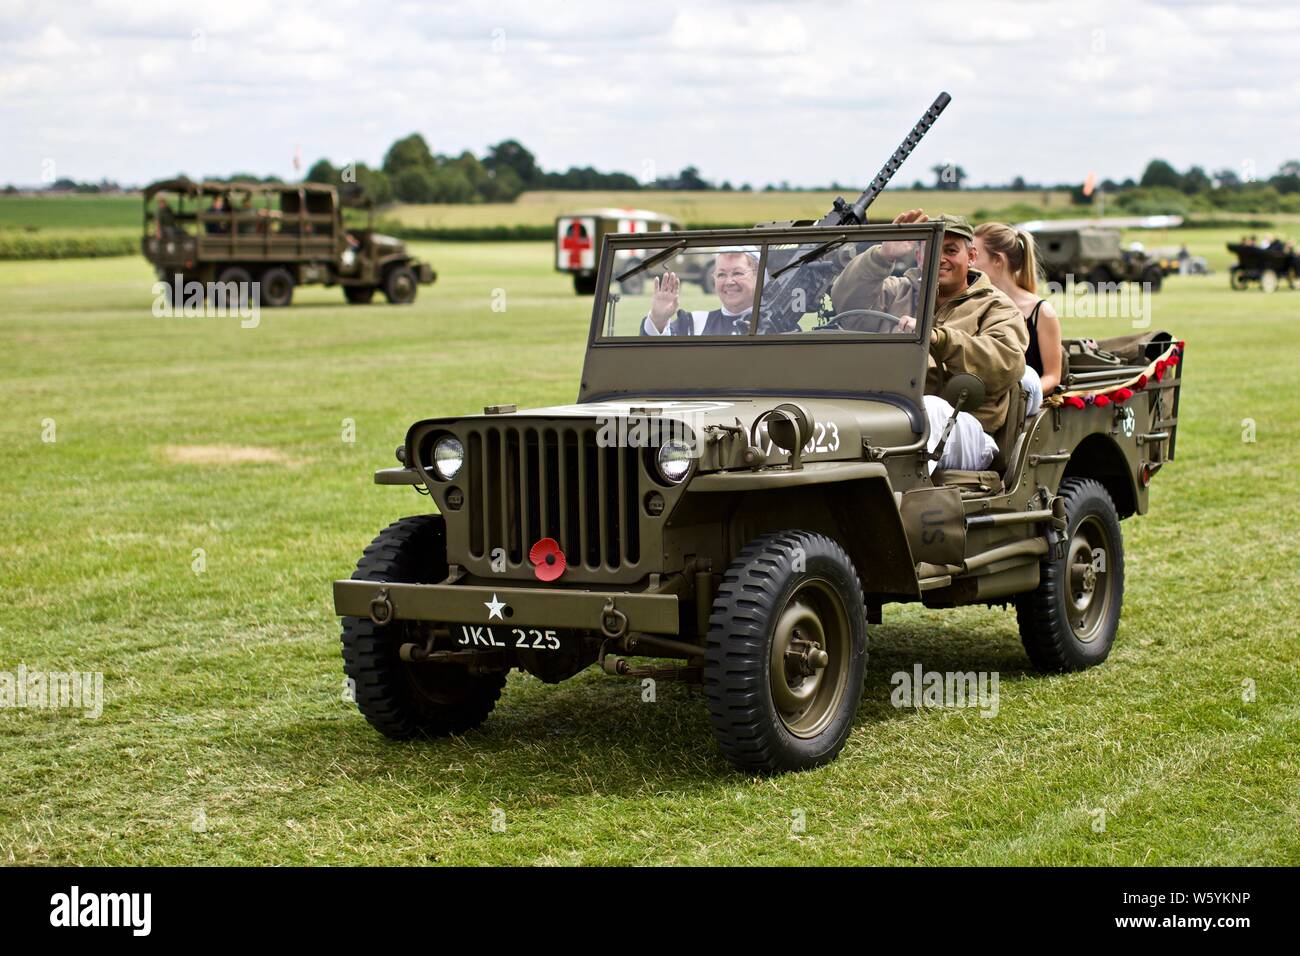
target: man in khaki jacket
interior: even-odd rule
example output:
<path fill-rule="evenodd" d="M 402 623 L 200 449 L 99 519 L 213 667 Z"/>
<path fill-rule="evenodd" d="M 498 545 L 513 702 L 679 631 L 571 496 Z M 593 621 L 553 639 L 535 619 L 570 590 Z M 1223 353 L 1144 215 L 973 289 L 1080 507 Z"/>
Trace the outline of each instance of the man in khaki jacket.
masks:
<path fill-rule="evenodd" d="M 1024 372 L 1028 330 L 1020 310 L 982 273 L 970 268 L 974 260 L 973 231 L 965 217 L 944 215 L 945 229 L 936 285 L 936 323 L 931 335 L 927 394 L 939 395 L 943 383 L 937 360 L 942 363 L 946 376 L 966 371 L 979 377 L 986 387 L 986 401 L 973 413 L 988 434 L 997 431 L 1005 422 L 1011 389 L 1017 387 Z M 914 329 L 918 310 L 924 248 L 912 241 L 883 242 L 854 259 L 839 277 L 830 291 L 836 310 L 877 309 L 900 318 L 899 331 Z M 901 276 L 892 275 L 896 263 L 915 254 L 918 267 Z M 893 223 L 926 221 L 924 212 L 918 209 L 900 214 Z"/>

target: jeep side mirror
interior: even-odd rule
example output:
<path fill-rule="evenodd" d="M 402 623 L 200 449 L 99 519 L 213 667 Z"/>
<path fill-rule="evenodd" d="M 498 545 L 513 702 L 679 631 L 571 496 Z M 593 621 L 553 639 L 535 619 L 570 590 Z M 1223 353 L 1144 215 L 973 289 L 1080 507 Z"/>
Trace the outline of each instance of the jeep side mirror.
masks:
<path fill-rule="evenodd" d="M 983 404 L 985 397 L 985 387 L 981 379 L 969 373 L 958 373 L 949 380 L 943 390 L 942 397 L 954 408 L 946 423 L 938 444 L 928 457 L 935 462 L 940 460 L 959 413 L 963 411 L 972 412 Z"/>
<path fill-rule="evenodd" d="M 959 373 L 949 379 L 943 390 L 942 396 L 955 410 L 971 412 L 983 405 L 986 395 L 985 385 L 977 376 L 967 373 Z"/>

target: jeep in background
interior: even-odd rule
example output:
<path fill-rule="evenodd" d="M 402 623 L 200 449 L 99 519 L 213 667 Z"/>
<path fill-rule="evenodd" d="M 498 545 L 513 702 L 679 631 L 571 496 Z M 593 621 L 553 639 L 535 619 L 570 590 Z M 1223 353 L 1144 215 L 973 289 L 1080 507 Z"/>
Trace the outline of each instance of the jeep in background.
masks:
<path fill-rule="evenodd" d="M 353 200 L 341 203 L 338 190 L 331 185 L 173 180 L 156 182 L 145 188 L 143 254 L 169 288 L 179 274 L 184 282 L 259 283 L 260 304 L 269 307 L 289 306 L 296 286 L 310 284 L 341 286 L 348 303 L 365 304 L 380 290 L 390 304 L 414 302 L 419 285 L 436 281 L 434 269 L 407 253 L 404 241 L 374 232 L 373 207 L 368 201 Z M 343 205 L 366 210 L 365 227 L 344 226 Z"/>

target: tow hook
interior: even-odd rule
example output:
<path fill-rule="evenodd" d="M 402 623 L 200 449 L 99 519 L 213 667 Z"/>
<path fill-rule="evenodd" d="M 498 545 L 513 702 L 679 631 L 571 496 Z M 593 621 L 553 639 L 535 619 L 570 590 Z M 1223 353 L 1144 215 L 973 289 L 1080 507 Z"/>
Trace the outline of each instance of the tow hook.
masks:
<path fill-rule="evenodd" d="M 387 588 L 381 588 L 378 594 L 370 603 L 370 618 L 376 625 L 383 626 L 392 621 L 394 609 Z"/>
<path fill-rule="evenodd" d="M 616 608 L 612 598 L 606 600 L 601 617 L 601 631 L 604 636 L 611 639 L 621 638 L 628 630 L 628 619 L 626 614 Z"/>

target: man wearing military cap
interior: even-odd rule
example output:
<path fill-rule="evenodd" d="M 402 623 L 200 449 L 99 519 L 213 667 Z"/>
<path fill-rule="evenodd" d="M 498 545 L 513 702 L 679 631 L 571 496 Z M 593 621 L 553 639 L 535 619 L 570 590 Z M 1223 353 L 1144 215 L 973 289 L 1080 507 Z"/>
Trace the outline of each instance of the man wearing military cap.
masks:
<path fill-rule="evenodd" d="M 940 216 L 945 225 L 936 285 L 936 316 L 930 343 L 930 364 L 925 391 L 934 396 L 943 388 L 938 363 L 942 362 L 948 376 L 964 371 L 979 376 L 986 388 L 986 401 L 973 413 L 987 433 L 995 432 L 1005 423 L 1011 389 L 1017 387 L 1024 372 L 1028 330 L 1020 310 L 980 272 L 974 270 L 973 230 L 964 216 Z M 884 241 L 855 258 L 838 278 L 830 291 L 837 312 L 873 308 L 900 318 L 899 331 L 913 330 L 920 310 L 921 274 L 925 253 L 924 244 L 909 240 Z M 913 209 L 896 216 L 894 224 L 927 221 L 923 210 Z M 893 275 L 895 264 L 913 255 L 917 266 L 900 276 Z"/>

